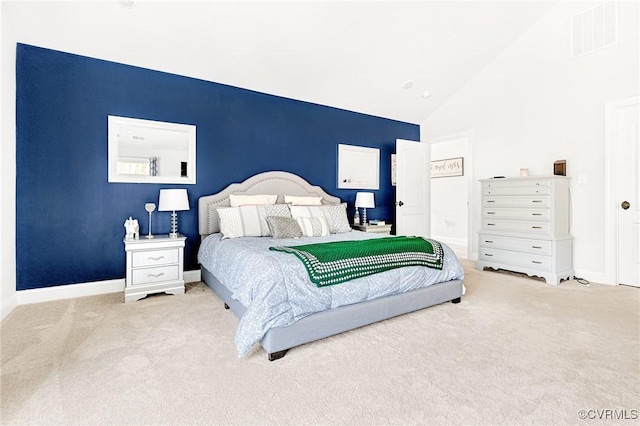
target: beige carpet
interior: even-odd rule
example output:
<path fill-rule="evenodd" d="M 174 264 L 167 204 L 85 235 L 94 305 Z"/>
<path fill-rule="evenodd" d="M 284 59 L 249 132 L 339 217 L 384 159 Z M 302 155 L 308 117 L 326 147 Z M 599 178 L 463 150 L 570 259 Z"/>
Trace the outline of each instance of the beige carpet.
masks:
<path fill-rule="evenodd" d="M 237 358 L 232 340 L 237 320 L 204 284 L 191 285 L 184 296 L 157 295 L 125 306 L 122 293 L 17 307 L 1 324 L 1 424 L 491 424 L 638 424 L 637 416 L 640 405 L 640 292 L 637 288 L 596 285 L 585 287 L 571 280 L 553 288 L 540 281 L 511 274 L 473 270 L 473 262 L 465 261 L 467 292 L 458 306 L 448 303 L 295 348 L 279 361 L 268 363 L 265 352 L 257 347 L 245 358 Z M 607 412 L 595 410 L 608 410 L 623 420 L 606 420 Z M 591 419 L 581 420 L 579 410 L 587 410 Z"/>

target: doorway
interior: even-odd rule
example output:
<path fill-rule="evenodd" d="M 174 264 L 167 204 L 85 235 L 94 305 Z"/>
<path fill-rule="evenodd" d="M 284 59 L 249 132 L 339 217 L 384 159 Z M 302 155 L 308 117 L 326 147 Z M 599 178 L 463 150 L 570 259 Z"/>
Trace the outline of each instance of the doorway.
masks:
<path fill-rule="evenodd" d="M 606 282 L 612 284 L 622 284 L 640 287 L 640 158 L 638 112 L 638 97 L 633 97 L 607 103 L 605 128 L 606 132 L 605 147 L 605 217 L 606 228 L 605 251 L 605 270 Z"/>
<path fill-rule="evenodd" d="M 450 246 L 459 258 L 470 259 L 472 250 L 470 233 L 472 228 L 470 222 L 471 217 L 469 201 L 471 193 L 472 181 L 470 135 L 465 132 L 429 140 L 431 151 L 431 161 L 435 161 L 456 158 L 463 158 L 463 176 L 455 176 L 431 178 L 431 237 Z"/>

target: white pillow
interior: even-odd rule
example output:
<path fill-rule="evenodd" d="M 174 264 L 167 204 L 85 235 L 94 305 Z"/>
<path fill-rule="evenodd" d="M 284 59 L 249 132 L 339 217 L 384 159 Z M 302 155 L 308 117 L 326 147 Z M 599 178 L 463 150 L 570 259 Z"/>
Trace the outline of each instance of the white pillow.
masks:
<path fill-rule="evenodd" d="M 237 207 L 216 208 L 219 218 L 220 230 L 223 235 L 222 239 L 244 237 L 258 237 L 271 235 L 269 229 L 266 219 L 267 215 L 265 210 L 265 206 L 243 206 Z"/>
<path fill-rule="evenodd" d="M 315 205 L 319 206 L 322 205 L 322 196 L 315 197 L 317 196 L 296 196 L 284 195 L 284 200 L 286 204 L 304 206 L 310 206 Z"/>
<path fill-rule="evenodd" d="M 329 225 L 324 217 L 296 217 L 296 221 L 300 227 L 304 236 L 311 237 L 327 236 L 330 234 L 329 229 Z"/>
<path fill-rule="evenodd" d="M 344 203 L 338 205 L 308 206 L 290 206 L 291 214 L 293 218 L 304 217 L 320 217 L 324 218 L 329 226 L 330 233 L 342 233 L 351 232 L 351 228 L 346 215 L 346 204 Z"/>
<path fill-rule="evenodd" d="M 253 195 L 231 194 L 229 195 L 230 203 L 231 207 L 236 207 L 250 205 L 266 205 L 275 204 L 277 199 L 278 195 L 271 195 L 265 194 Z"/>

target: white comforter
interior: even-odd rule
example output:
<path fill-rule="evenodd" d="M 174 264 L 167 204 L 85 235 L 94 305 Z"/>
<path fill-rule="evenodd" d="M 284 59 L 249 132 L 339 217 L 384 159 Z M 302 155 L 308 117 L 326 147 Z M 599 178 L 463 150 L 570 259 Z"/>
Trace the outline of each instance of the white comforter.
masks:
<path fill-rule="evenodd" d="M 248 308 L 241 319 L 236 333 L 235 342 L 240 356 L 246 354 L 254 344 L 258 343 L 270 328 L 287 326 L 308 315 L 333 308 L 418 289 L 435 283 L 464 278 L 464 272 L 452 250 L 443 243 L 444 257 L 442 270 L 418 266 L 400 268 L 335 285 L 319 288 L 311 282 L 301 261 L 291 254 L 269 250 L 270 246 L 288 246 L 334 241 L 379 238 L 376 234 L 355 231 L 343 234 L 332 234 L 326 237 L 310 237 L 295 239 L 276 239 L 269 237 L 250 237 L 221 240 L 221 234 L 212 234 L 202 242 L 198 255 L 199 263 L 218 278 L 220 282 L 230 290 L 234 298 Z"/>

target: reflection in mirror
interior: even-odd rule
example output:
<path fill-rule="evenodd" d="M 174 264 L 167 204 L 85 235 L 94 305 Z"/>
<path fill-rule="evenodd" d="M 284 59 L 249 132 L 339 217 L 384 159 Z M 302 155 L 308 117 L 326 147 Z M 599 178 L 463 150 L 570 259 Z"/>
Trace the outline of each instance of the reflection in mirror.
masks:
<path fill-rule="evenodd" d="M 109 182 L 160 183 L 169 183 L 196 184 L 196 126 L 190 125 L 162 122 L 113 116 L 108 116 L 109 142 Z"/>

